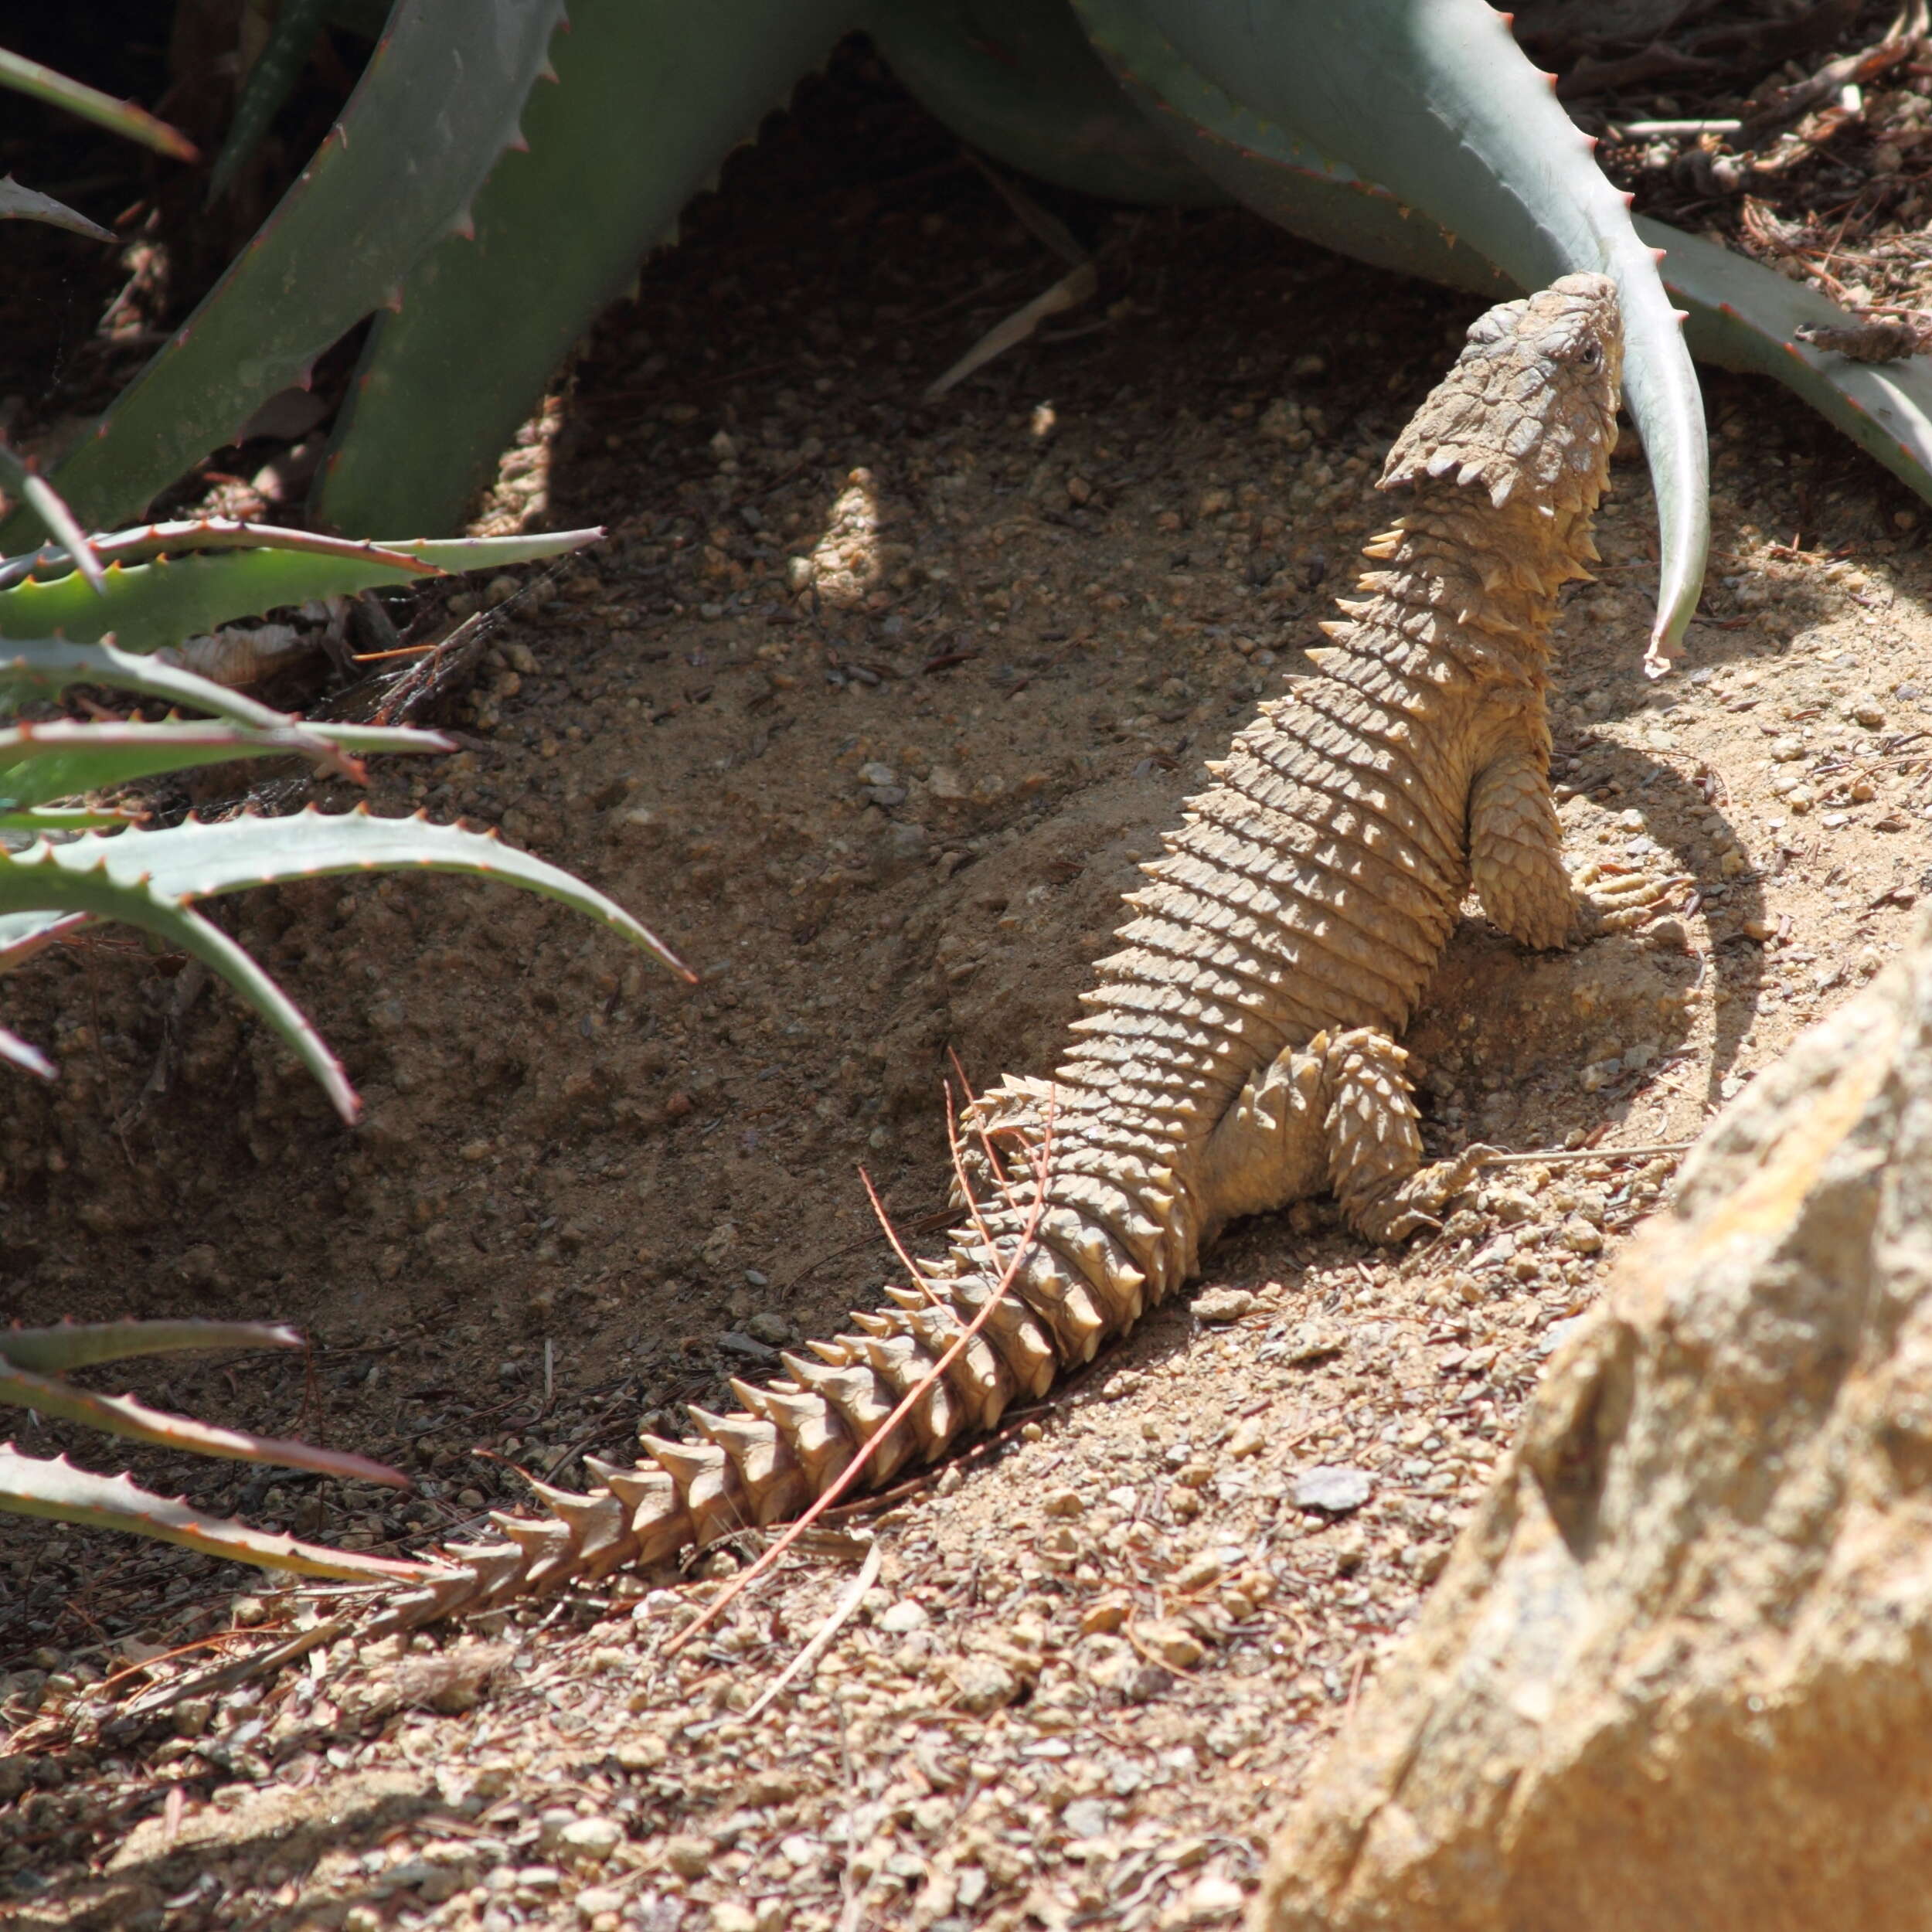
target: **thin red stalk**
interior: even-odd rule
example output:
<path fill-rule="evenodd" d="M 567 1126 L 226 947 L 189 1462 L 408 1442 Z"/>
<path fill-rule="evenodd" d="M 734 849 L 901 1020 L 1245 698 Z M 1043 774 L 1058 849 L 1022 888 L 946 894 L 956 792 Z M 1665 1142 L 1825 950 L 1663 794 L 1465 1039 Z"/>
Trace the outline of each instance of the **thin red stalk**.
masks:
<path fill-rule="evenodd" d="M 774 1567 L 798 1538 L 852 1487 L 877 1449 L 934 1386 L 986 1323 L 1009 1291 L 1029 1251 L 1046 1205 L 1052 1136 L 1051 1104 L 1035 1168 L 1036 1190 L 1029 1217 L 1013 1254 L 985 1305 L 926 1376 L 901 1400 L 880 1427 L 873 1432 L 837 1480 L 767 1550 L 665 1646 L 664 1656 L 675 1655 L 755 1580 Z"/>

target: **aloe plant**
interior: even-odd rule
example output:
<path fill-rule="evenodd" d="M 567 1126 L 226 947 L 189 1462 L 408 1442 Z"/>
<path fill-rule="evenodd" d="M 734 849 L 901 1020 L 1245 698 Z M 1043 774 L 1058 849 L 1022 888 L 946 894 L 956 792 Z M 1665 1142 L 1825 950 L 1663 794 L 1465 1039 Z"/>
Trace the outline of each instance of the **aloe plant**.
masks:
<path fill-rule="evenodd" d="M 315 812 L 144 829 L 121 810 L 83 801 L 139 778 L 250 757 L 297 753 L 352 777 L 367 753 L 429 753 L 451 748 L 437 734 L 406 728 L 313 723 L 281 713 L 142 654 L 221 622 L 315 596 L 560 554 L 600 534 L 586 530 L 531 538 L 364 545 L 259 526 L 204 522 L 119 532 L 93 544 L 109 561 L 98 589 L 85 581 L 68 553 L 48 550 L 0 564 L 0 711 L 27 692 L 46 696 L 83 681 L 159 696 L 212 713 L 209 720 L 19 722 L 0 730 L 0 829 L 36 837 L 22 849 L 0 850 L 0 971 L 9 969 L 89 920 L 120 920 L 150 931 L 220 973 L 311 1070 L 345 1121 L 355 1120 L 359 1105 L 337 1060 L 294 1003 L 233 939 L 194 908 L 198 900 L 254 886 L 369 869 L 441 871 L 496 880 L 549 896 L 595 918 L 688 978 L 689 972 L 655 935 L 607 897 L 548 862 L 464 826 Z M 28 1042 L 0 1027 L 0 1056 L 46 1076 L 53 1070 Z"/>
<path fill-rule="evenodd" d="M 0 1329 L 0 1402 L 148 1444 L 407 1489 L 406 1475 L 361 1456 L 221 1427 L 148 1407 L 130 1396 L 102 1396 L 65 1379 L 69 1371 L 98 1363 L 169 1351 L 225 1348 L 291 1348 L 302 1345 L 299 1335 L 281 1325 L 185 1319 Z M 0 1441 L 0 1510 L 167 1541 L 206 1553 L 310 1576 L 373 1582 L 412 1578 L 423 1573 L 422 1564 L 311 1545 L 198 1512 L 185 1502 L 145 1491 L 124 1475 L 109 1478 L 72 1465 L 64 1458 L 41 1458 L 24 1454 L 12 1441 Z"/>
<path fill-rule="evenodd" d="M 111 795 L 134 781 L 234 760 L 295 754 L 353 778 L 367 753 L 448 750 L 436 733 L 400 727 L 312 723 L 278 711 L 151 655 L 192 632 L 310 597 L 557 556 L 599 536 L 596 530 L 512 539 L 362 544 L 259 526 L 206 520 L 121 532 L 0 561 L 0 974 L 15 970 L 92 920 L 123 920 L 151 932 L 219 973 L 296 1053 L 351 1123 L 359 1104 L 337 1060 L 297 1005 L 236 941 L 196 908 L 201 900 L 255 886 L 335 873 L 410 869 L 457 873 L 532 890 L 588 914 L 688 979 L 693 977 L 655 935 L 608 898 L 556 866 L 462 825 L 316 811 L 148 828 Z M 220 1429 L 79 1389 L 60 1378 L 72 1368 L 165 1349 L 298 1345 L 289 1330 L 243 1324 L 128 1322 L 95 1327 L 0 1330 L 0 1400 L 162 1445 L 403 1485 L 406 1479 L 363 1458 Z M 372 1579 L 413 1576 L 419 1566 L 315 1547 L 199 1514 L 184 1503 L 0 1444 L 0 1509 L 155 1537 L 216 1554 L 313 1575 Z M 25 719 L 19 707 L 82 683 L 193 707 L 207 717 Z M 49 1080 L 59 1070 L 31 1043 L 0 1026 L 0 1060 Z"/>
<path fill-rule="evenodd" d="M 560 356 L 728 152 L 852 25 L 865 25 L 917 94 L 968 138 L 1011 164 L 1095 193 L 1184 203 L 1233 196 L 1296 231 L 1369 260 L 1484 289 L 1595 267 L 1617 277 L 1630 335 L 1625 380 L 1655 478 L 1663 541 L 1656 648 L 1673 649 L 1696 604 L 1706 541 L 1706 446 L 1698 390 L 1669 305 L 1689 306 L 1697 352 L 1786 381 L 1932 499 L 1932 448 L 1917 429 L 1909 376 L 1878 398 L 1855 366 L 1793 344 L 1790 285 L 1750 264 L 1718 268 L 1692 237 L 1632 221 L 1549 90 L 1485 0 L 1258 0 L 1239 8 L 1196 0 L 733 0 L 720 11 L 653 0 L 575 0 L 564 35 L 560 0 L 396 0 L 379 44 L 335 131 L 245 253 L 60 473 L 60 485 L 97 523 L 132 515 L 365 315 L 377 317 L 317 492 L 317 515 L 340 530 L 450 527 Z M 306 12 L 289 8 L 293 26 L 237 115 L 242 143 L 287 71 Z M 1871 427 L 1876 404 L 1906 430 Z"/>

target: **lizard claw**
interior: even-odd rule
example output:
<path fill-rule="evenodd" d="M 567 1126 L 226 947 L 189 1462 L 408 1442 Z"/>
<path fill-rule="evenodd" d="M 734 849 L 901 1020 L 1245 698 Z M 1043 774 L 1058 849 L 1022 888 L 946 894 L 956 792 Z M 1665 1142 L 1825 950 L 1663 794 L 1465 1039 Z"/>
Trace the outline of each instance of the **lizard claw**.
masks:
<path fill-rule="evenodd" d="M 1694 882 L 1686 875 L 1658 876 L 1645 871 L 1611 871 L 1593 860 L 1571 876 L 1576 896 L 1577 937 L 1585 940 L 1612 933 L 1640 930 L 1671 909 Z"/>
<path fill-rule="evenodd" d="M 1485 1144 L 1472 1144 L 1453 1158 L 1421 1168 L 1406 1177 L 1380 1199 L 1359 1205 L 1350 1217 L 1360 1234 L 1379 1245 L 1391 1245 L 1417 1233 L 1440 1231 L 1439 1211 L 1451 1199 L 1470 1189 L 1483 1165 L 1499 1151 Z"/>

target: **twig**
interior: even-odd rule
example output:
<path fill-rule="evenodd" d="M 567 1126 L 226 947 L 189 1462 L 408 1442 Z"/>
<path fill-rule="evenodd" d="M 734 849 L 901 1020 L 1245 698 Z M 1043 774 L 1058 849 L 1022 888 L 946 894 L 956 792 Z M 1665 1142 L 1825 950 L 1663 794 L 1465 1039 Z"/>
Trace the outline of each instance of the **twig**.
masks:
<path fill-rule="evenodd" d="M 1606 137 L 1612 138 L 1736 134 L 1743 124 L 1740 120 L 1719 118 L 1617 121 L 1606 126 Z"/>
<path fill-rule="evenodd" d="M 906 1272 L 911 1284 L 925 1296 L 930 1304 L 937 1305 L 940 1299 L 900 1240 L 866 1170 L 862 1164 L 858 1171 L 873 1211 L 886 1236 Z"/>
<path fill-rule="evenodd" d="M 341 1635 L 349 1627 L 349 1616 L 340 1614 L 321 1621 L 311 1628 L 264 1649 L 253 1655 L 197 1676 L 187 1675 L 134 1697 L 124 1707 L 120 1715 L 129 1718 L 149 1716 L 168 1709 L 189 1696 L 211 1696 L 225 1693 L 257 1675 L 269 1674 Z"/>
<path fill-rule="evenodd" d="M 1689 1151 L 1696 1144 L 1693 1141 L 1675 1143 L 1659 1143 L 1626 1147 L 1602 1147 L 1575 1149 L 1495 1152 L 1484 1158 L 1480 1165 L 1485 1168 L 1517 1164 L 1577 1162 L 1600 1160 L 1615 1160 L 1679 1155 Z"/>
<path fill-rule="evenodd" d="M 869 1550 L 861 1570 L 811 1639 L 754 1703 L 743 1713 L 740 1722 L 749 1723 L 756 1719 L 777 1699 L 795 1679 L 810 1671 L 858 1607 L 877 1579 L 883 1563 L 883 1545 L 875 1540 Z"/>
<path fill-rule="evenodd" d="M 1052 1107 L 1049 1097 L 1048 1115 L 1036 1167 L 1036 1188 L 1032 1207 L 1010 1260 L 978 1315 L 861 1447 L 841 1475 L 764 1554 L 723 1590 L 696 1618 L 671 1640 L 662 1653 L 666 1658 L 677 1654 L 753 1582 L 769 1571 L 814 1523 L 854 1485 L 878 1449 L 943 1376 L 1005 1300 L 1030 1250 L 1046 1204 L 1046 1180 L 1051 1152 Z"/>

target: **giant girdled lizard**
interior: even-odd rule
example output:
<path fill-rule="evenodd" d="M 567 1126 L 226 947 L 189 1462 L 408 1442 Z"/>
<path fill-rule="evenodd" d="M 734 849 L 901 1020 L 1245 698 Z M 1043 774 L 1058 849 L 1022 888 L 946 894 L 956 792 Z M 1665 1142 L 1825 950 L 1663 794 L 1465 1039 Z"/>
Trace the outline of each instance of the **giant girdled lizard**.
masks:
<path fill-rule="evenodd" d="M 1150 864 L 1053 1081 L 1008 1078 L 972 1110 L 1019 1173 L 1053 1097 L 1045 1208 L 1007 1294 L 862 1472 L 868 1488 L 995 1423 L 1015 1398 L 1035 1398 L 1190 1277 L 1202 1248 L 1227 1221 L 1328 1191 L 1362 1237 L 1390 1243 L 1423 1227 L 1470 1182 L 1485 1149 L 1427 1162 L 1400 1039 L 1472 883 L 1488 919 L 1522 944 L 1543 948 L 1648 917 L 1664 887 L 1638 875 L 1587 893 L 1566 872 L 1549 785 L 1546 699 L 1552 622 L 1560 588 L 1596 558 L 1589 531 L 1615 438 L 1621 340 L 1613 282 L 1580 274 L 1481 316 L 1454 366 L 1399 437 L 1379 481 L 1400 509 L 1315 661 L 1241 733 Z M 641 1565 L 795 1515 L 825 1492 L 992 1297 L 1026 1226 L 1026 1208 L 993 1193 L 978 1220 L 879 1312 L 853 1315 L 854 1332 L 784 1360 L 787 1378 L 764 1388 L 734 1381 L 740 1413 L 692 1412 L 692 1440 L 642 1440 L 647 1459 L 629 1468 L 585 1458 L 600 1486 L 586 1497 L 539 1486 L 548 1517 L 496 1517 L 505 1541 L 438 1553 L 447 1569 L 384 1604 L 374 1628 L 400 1629 Z"/>

